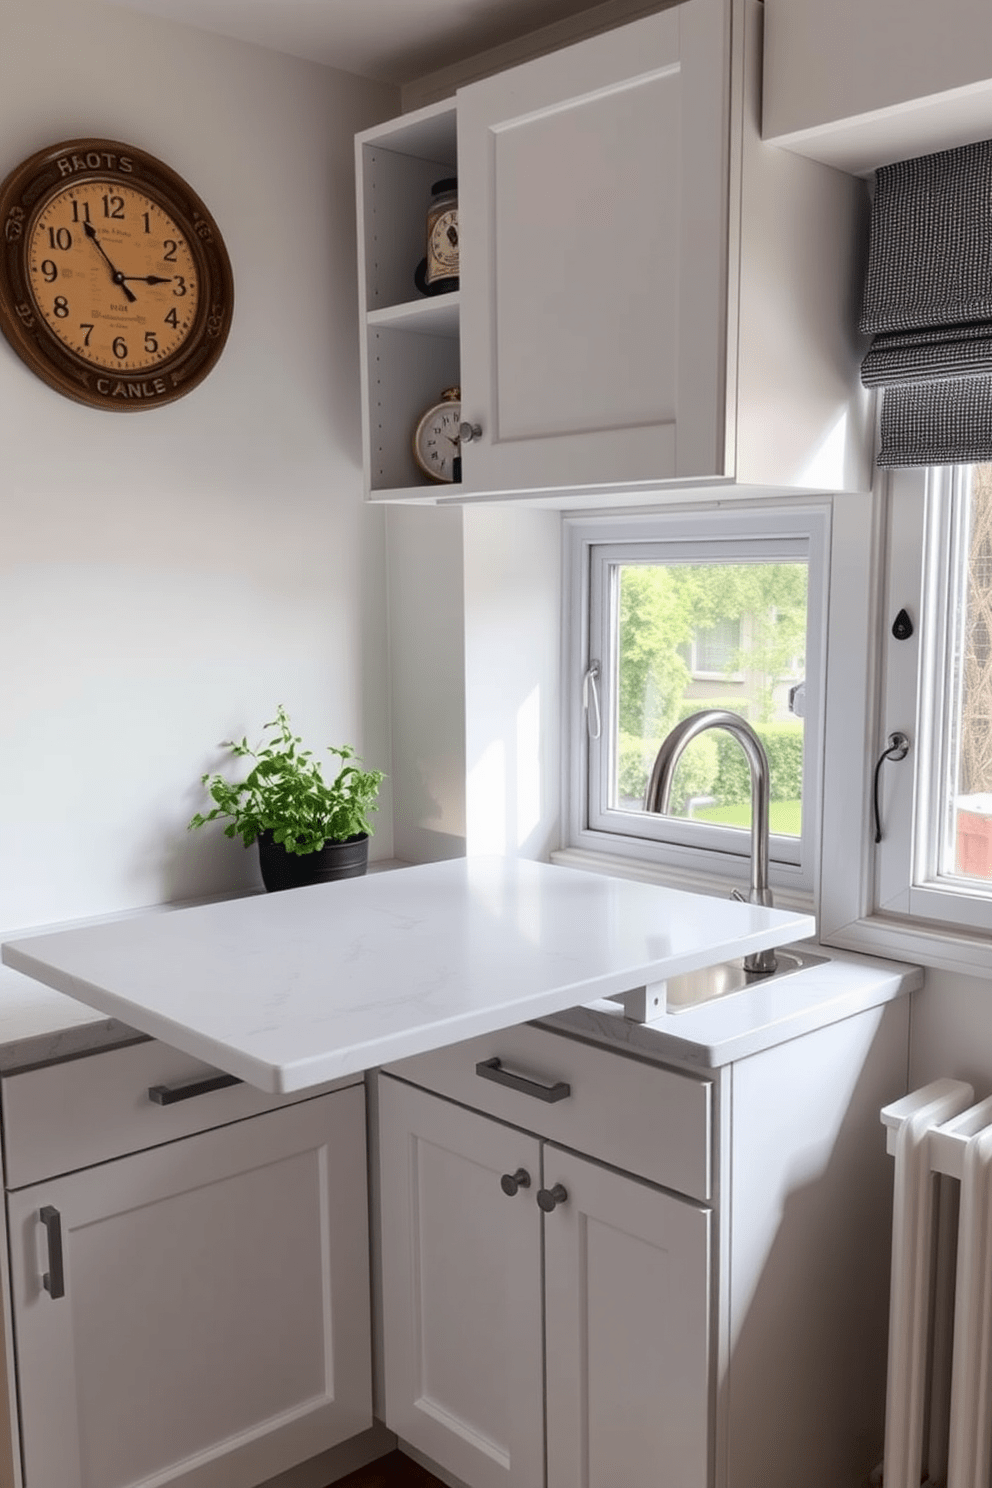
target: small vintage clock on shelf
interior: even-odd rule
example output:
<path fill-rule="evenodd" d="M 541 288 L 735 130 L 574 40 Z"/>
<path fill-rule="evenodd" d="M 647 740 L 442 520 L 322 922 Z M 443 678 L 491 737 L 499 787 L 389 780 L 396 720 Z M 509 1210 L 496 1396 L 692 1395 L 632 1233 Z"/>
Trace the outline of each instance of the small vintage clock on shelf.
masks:
<path fill-rule="evenodd" d="M 145 410 L 177 400 L 201 383 L 220 358 L 231 324 L 234 294 L 231 267 L 220 232 L 204 204 L 185 181 L 163 162 L 135 147 L 105 139 L 86 138 L 67 141 L 37 152 L 14 170 L 0 188 L 0 328 L 18 355 L 50 387 L 82 404 L 122 412 Z"/>
<path fill-rule="evenodd" d="M 461 416 L 460 387 L 453 385 L 442 392 L 440 401 L 426 410 L 417 424 L 413 439 L 413 453 L 419 467 L 430 478 L 439 482 L 456 482 L 461 480 L 461 442 L 460 438 Z"/>
<path fill-rule="evenodd" d="M 436 182 L 431 189 L 431 200 L 427 211 L 426 234 L 426 255 L 417 266 L 414 277 L 417 290 L 426 295 L 436 295 L 456 291 L 459 286 L 460 248 L 458 214 L 457 178 L 451 177 Z"/>

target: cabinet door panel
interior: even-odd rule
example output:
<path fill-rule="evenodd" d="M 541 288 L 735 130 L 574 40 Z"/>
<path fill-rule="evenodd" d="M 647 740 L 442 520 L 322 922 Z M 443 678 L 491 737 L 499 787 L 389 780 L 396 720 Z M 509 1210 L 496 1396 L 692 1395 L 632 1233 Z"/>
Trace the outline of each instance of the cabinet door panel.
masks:
<path fill-rule="evenodd" d="M 545 1220 L 548 1437 L 548 1488 L 705 1488 L 708 1482 L 710 1211 L 548 1146 L 545 1151 L 545 1186 L 563 1185 L 568 1197 Z"/>
<path fill-rule="evenodd" d="M 540 1180 L 538 1140 L 383 1076 L 379 1081 L 386 1424 L 406 1441 L 475 1488 L 535 1488 L 543 1481 L 541 1307 L 539 1253 L 541 1216 L 534 1197 Z M 501 1188 L 501 1177 L 522 1167 L 528 1171 L 531 1185 L 508 1197 Z"/>
<path fill-rule="evenodd" d="M 256 1482 L 371 1425 L 363 1089 L 358 1087 L 23 1190 L 9 1197 L 14 1307 L 19 1362 L 26 1488 L 126 1488 L 214 1484 L 222 1457 L 225 1486 Z M 65 1263 L 65 1296 L 55 1299 L 41 1281 L 52 1265 L 49 1242 L 38 1215 L 45 1205 L 59 1212 Z"/>
<path fill-rule="evenodd" d="M 458 91 L 463 416 L 482 427 L 482 436 L 463 450 L 463 481 L 470 490 L 522 489 L 722 474 L 726 296 L 729 59 L 724 6 L 709 0 L 687 0 L 654 16 Z"/>

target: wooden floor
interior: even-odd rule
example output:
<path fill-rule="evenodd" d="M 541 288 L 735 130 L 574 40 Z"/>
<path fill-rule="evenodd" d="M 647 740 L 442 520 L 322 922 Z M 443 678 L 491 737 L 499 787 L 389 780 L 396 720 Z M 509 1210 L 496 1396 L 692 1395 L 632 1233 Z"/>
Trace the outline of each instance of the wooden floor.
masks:
<path fill-rule="evenodd" d="M 443 1484 L 432 1474 L 397 1450 L 340 1480 L 333 1488 L 444 1488 Z"/>

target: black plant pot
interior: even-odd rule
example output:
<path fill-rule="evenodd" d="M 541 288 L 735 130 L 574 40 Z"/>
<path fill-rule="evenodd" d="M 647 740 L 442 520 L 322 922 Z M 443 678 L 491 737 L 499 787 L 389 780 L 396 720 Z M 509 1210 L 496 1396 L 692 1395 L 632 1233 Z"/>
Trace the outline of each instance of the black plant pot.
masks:
<path fill-rule="evenodd" d="M 300 855 L 286 852 L 282 845 L 275 842 L 271 832 L 263 831 L 258 838 L 259 861 L 264 887 L 271 892 L 364 875 L 368 864 L 368 834 L 360 834 L 342 841 L 328 841 L 316 852 Z"/>

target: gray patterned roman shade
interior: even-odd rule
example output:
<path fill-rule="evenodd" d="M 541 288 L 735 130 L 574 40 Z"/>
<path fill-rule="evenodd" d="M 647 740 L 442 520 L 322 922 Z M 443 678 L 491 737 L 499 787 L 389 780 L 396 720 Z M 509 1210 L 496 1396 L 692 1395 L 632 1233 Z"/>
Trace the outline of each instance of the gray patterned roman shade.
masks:
<path fill-rule="evenodd" d="M 879 466 L 956 463 L 992 460 L 992 140 L 886 166 L 877 171 L 861 329 L 873 335 L 873 345 L 861 365 L 864 384 L 883 389 Z"/>

